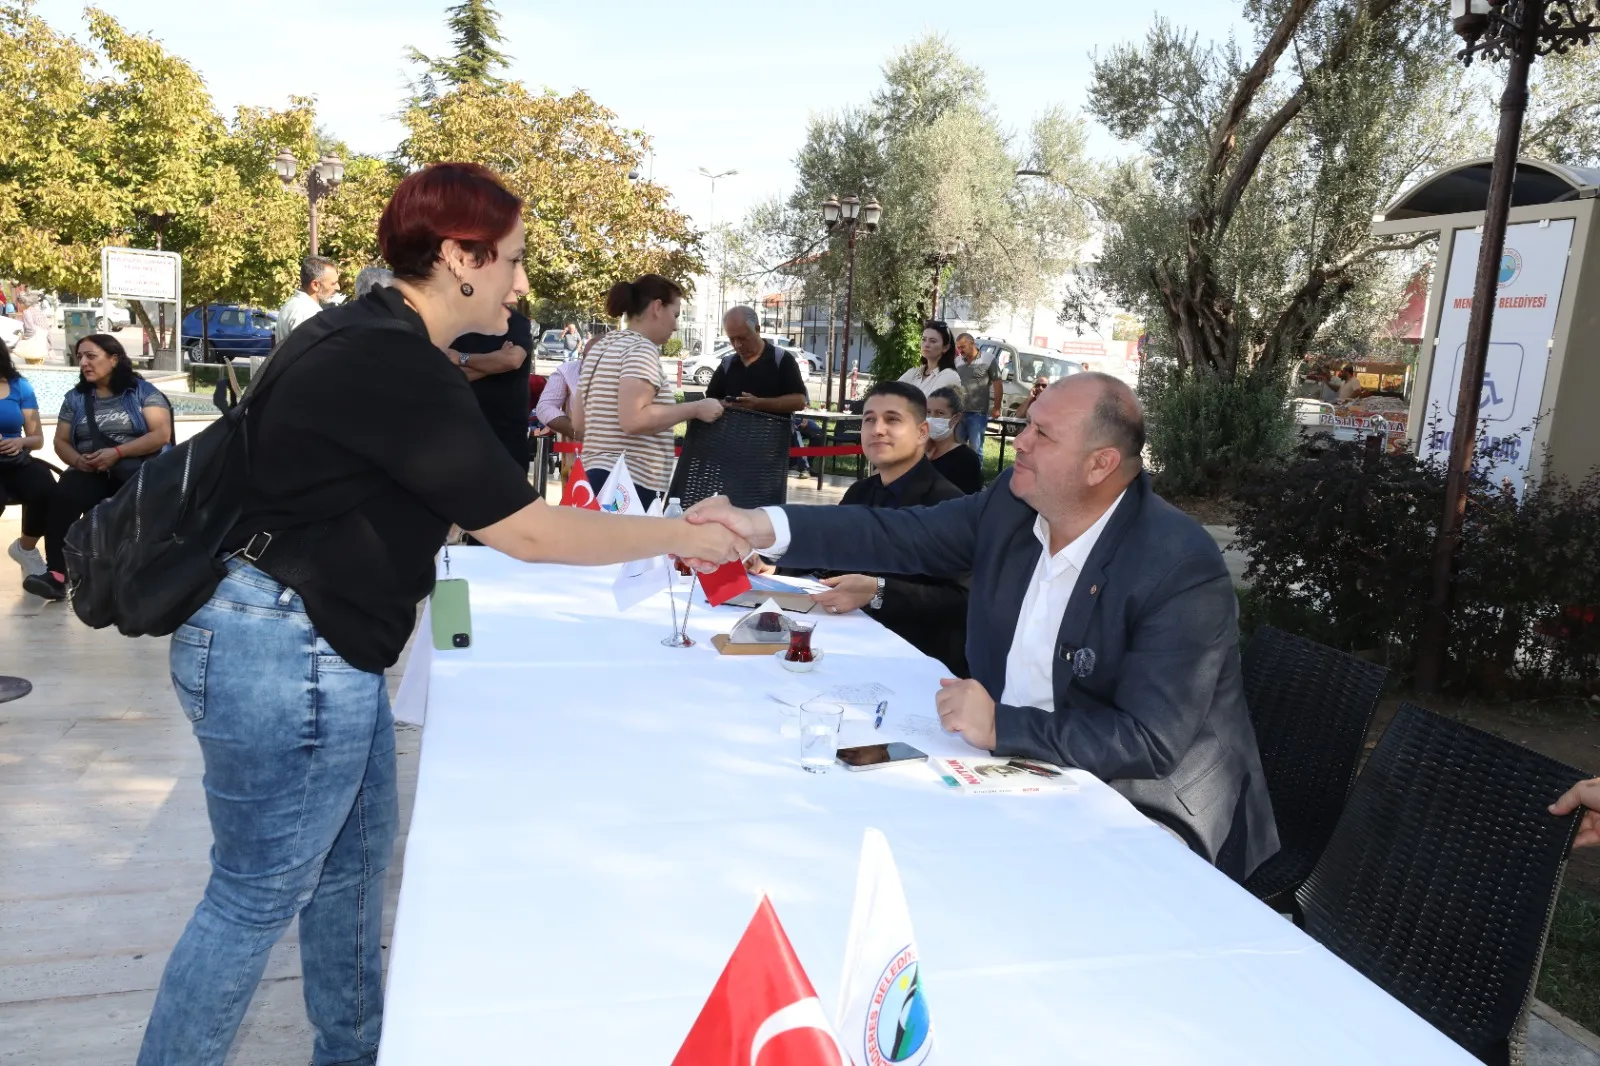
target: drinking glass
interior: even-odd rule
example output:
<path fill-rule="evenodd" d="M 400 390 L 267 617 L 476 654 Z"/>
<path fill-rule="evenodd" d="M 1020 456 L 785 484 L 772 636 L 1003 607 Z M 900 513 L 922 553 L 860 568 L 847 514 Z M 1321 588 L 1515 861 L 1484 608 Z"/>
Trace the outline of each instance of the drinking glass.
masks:
<path fill-rule="evenodd" d="M 796 620 L 789 620 L 789 647 L 784 658 L 791 662 L 813 662 L 813 654 L 811 646 L 811 639 L 815 624 Z"/>
<path fill-rule="evenodd" d="M 824 773 L 833 763 L 836 757 L 838 736 L 845 710 L 844 703 L 830 700 L 811 700 L 802 704 L 800 713 L 801 763 L 803 769 L 812 773 Z"/>

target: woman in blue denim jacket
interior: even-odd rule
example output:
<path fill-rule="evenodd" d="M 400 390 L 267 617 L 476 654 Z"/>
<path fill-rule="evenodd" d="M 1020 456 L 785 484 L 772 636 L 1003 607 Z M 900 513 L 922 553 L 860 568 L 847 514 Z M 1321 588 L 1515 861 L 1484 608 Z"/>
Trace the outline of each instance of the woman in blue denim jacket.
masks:
<path fill-rule="evenodd" d="M 54 442 L 56 453 L 68 467 L 56 484 L 49 503 L 45 526 L 46 572 L 24 578 L 24 589 L 47 600 L 65 598 L 64 540 L 69 527 L 96 504 L 110 497 L 135 474 L 146 458 L 171 447 L 173 427 L 171 405 L 162 392 L 135 373 L 130 359 L 120 342 L 109 334 L 92 334 L 79 340 L 74 351 L 80 368 L 80 381 L 65 397 L 58 418 Z"/>

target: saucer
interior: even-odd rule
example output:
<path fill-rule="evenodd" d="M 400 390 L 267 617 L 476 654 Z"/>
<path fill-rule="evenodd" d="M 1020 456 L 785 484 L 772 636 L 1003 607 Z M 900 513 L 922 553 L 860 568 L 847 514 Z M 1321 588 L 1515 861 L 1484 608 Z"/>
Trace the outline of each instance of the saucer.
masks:
<path fill-rule="evenodd" d="M 780 664 L 787 670 L 798 673 L 811 672 L 824 657 L 824 652 L 820 650 L 812 650 L 813 660 L 809 662 L 795 662 L 786 660 L 787 648 L 774 653 Z"/>

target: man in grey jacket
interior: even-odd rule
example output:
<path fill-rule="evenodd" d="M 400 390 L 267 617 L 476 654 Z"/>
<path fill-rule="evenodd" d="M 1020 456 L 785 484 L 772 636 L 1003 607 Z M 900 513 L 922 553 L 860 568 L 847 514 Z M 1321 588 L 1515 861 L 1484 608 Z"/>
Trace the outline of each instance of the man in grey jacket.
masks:
<path fill-rule="evenodd" d="M 1033 403 L 1029 427 L 1017 438 L 1015 466 L 981 493 L 927 507 L 880 509 L 795 506 L 744 511 L 719 498 L 696 505 L 690 519 L 725 523 L 784 566 L 937 575 L 972 572 L 966 647 L 972 680 L 945 679 L 935 700 L 944 728 L 993 753 L 1043 759 L 1093 772 L 1227 874 L 1241 881 L 1278 848 L 1277 834 L 1242 689 L 1235 594 L 1219 550 L 1199 524 L 1154 494 L 1140 465 L 1145 431 L 1138 402 L 1126 384 L 1105 374 L 1083 373 L 1053 384 Z"/>

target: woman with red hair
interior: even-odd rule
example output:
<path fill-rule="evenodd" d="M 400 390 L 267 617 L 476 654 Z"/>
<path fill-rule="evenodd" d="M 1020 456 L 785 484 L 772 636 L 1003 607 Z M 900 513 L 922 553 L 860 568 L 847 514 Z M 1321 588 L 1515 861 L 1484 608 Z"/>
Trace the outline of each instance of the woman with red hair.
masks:
<path fill-rule="evenodd" d="M 377 237 L 395 283 L 312 319 L 271 359 L 245 416 L 251 454 L 244 510 L 224 546 L 226 575 L 209 601 L 173 634 L 170 659 L 174 689 L 200 743 L 213 842 L 211 879 L 165 970 L 138 1060 L 141 1066 L 222 1064 L 274 943 L 298 916 L 306 1009 L 315 1031 L 314 1064 L 367 1064 L 375 1061 L 382 1019 L 380 936 L 384 875 L 396 833 L 395 742 L 383 672 L 397 661 L 434 582 L 436 554 L 454 522 L 491 547 L 523 560 L 599 565 L 667 553 L 714 563 L 740 558 L 749 547 L 721 527 L 545 506 L 489 428 L 468 384 L 444 350 L 463 333 L 505 333 L 510 310 L 527 291 L 521 204 L 485 167 L 439 163 L 402 180 L 381 218 Z"/>

